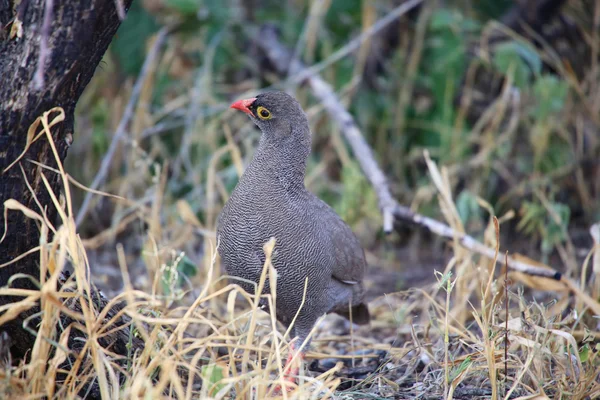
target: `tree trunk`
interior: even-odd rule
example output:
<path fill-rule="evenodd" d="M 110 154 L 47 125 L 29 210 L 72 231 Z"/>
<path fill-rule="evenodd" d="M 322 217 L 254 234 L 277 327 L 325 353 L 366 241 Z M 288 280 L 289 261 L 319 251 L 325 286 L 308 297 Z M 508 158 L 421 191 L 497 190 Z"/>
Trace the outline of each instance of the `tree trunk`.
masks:
<path fill-rule="evenodd" d="M 37 117 L 54 107 L 63 107 L 66 119 L 51 129 L 61 162 L 65 157 L 74 133 L 74 112 L 77 101 L 88 83 L 120 24 L 117 6 L 127 10 L 133 0 L 0 0 L 0 208 L 0 232 L 4 233 L 5 223 L 7 227 L 6 236 L 0 244 L 0 264 L 4 264 L 40 244 L 40 231 L 37 223 L 20 212 L 8 211 L 5 221 L 4 201 L 12 198 L 38 213 L 45 213 L 52 223 L 56 222 L 57 212 L 41 178 L 42 168 L 27 160 L 33 160 L 52 167 L 57 166 L 49 143 L 44 137 L 34 142 L 18 164 L 3 172 L 25 149 L 28 129 Z M 31 349 L 36 338 L 22 327 L 24 318 L 40 311 L 38 306 L 0 328 L 10 335 L 12 357 L 23 358 Z M 0 286 L 6 286 L 15 274 L 31 275 L 36 281 L 40 279 L 39 255 L 35 253 L 0 270 Z M 110 340 L 112 351 L 127 355 L 128 331 L 122 331 Z M 59 174 L 44 171 L 53 191 L 58 194 L 62 189 Z M 10 282 L 11 287 L 38 289 L 31 280 L 20 278 Z M 92 295 L 98 307 L 103 307 L 107 301 L 94 289 Z M 0 306 L 20 299 L 15 297 L 1 296 Z M 26 179 L 35 194 L 34 198 L 27 186 Z M 71 350 L 78 346 L 70 339 Z M 73 337 L 83 333 L 74 329 Z M 41 210 L 36 203 L 36 198 L 45 210 Z M 96 394 L 92 388 L 92 398 Z M 24 178 L 21 168 L 26 172 Z"/>

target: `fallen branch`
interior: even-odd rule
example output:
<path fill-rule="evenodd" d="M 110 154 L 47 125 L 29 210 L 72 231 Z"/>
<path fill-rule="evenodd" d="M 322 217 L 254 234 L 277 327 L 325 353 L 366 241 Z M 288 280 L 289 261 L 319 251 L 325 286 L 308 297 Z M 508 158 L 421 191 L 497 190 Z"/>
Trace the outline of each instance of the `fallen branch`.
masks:
<path fill-rule="evenodd" d="M 327 111 L 331 119 L 335 121 L 349 144 L 364 173 L 374 189 L 379 201 L 379 205 L 383 218 L 383 232 L 390 233 L 393 229 L 394 222 L 407 222 L 421 226 L 438 235 L 450 239 L 457 239 L 462 246 L 471 251 L 492 260 L 495 260 L 495 250 L 486 246 L 471 236 L 455 230 L 448 225 L 414 212 L 407 207 L 400 205 L 392 195 L 385 176 L 374 157 L 373 153 L 350 114 L 344 107 L 329 84 L 324 81 L 319 75 L 303 65 L 299 60 L 293 59 L 291 50 L 282 44 L 274 27 L 270 25 L 265 25 L 260 29 L 260 34 L 251 36 L 261 39 L 256 41 L 256 46 L 261 49 L 279 74 L 283 76 L 293 75 L 304 77 L 302 82 L 310 87 L 315 97 L 319 99 Z M 509 256 L 508 261 L 510 269 L 531 275 L 561 280 L 561 273 L 553 270 L 526 263 Z"/>

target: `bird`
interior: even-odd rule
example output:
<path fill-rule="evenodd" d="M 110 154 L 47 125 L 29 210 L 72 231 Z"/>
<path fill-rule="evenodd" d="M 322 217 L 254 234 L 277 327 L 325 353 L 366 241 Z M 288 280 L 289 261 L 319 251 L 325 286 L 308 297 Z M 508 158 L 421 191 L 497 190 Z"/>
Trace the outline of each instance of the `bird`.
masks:
<path fill-rule="evenodd" d="M 260 141 L 251 160 L 219 215 L 217 222 L 217 249 L 226 273 L 232 278 L 243 278 L 235 281 L 247 292 L 253 295 L 266 259 L 262 246 L 272 238 L 276 239 L 271 261 L 277 273 L 275 316 L 287 329 L 296 317 L 290 331 L 292 340 L 284 370 L 284 383 L 295 383 L 310 341 L 309 336 L 318 319 L 324 314 L 334 312 L 347 318 L 358 324 L 368 324 L 370 320 L 369 310 L 364 301 L 365 287 L 363 282 L 367 268 L 364 251 L 359 241 L 350 228 L 331 207 L 307 189 L 304 182 L 308 157 L 311 151 L 311 132 L 307 116 L 296 99 L 285 92 L 268 91 L 251 98 L 236 101 L 229 107 L 245 112 L 261 131 Z M 262 294 L 271 293 L 268 281 Z"/>

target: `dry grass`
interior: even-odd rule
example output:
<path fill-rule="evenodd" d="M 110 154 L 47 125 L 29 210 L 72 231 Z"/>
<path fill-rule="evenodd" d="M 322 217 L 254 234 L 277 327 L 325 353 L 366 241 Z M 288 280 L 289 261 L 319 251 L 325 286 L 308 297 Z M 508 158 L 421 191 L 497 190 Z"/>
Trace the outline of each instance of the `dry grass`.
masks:
<path fill-rule="evenodd" d="M 258 310 L 258 300 L 221 276 L 213 239 L 206 237 L 202 274 L 193 283 L 200 292 L 192 294 L 178 291 L 176 267 L 181 260 L 164 229 L 164 173 L 157 173 L 154 193 L 148 207 L 124 198 L 112 198 L 124 206 L 135 206 L 136 219 L 125 216 L 120 222 L 125 224 L 140 220 L 147 225 L 142 254 L 150 278 L 146 291 L 134 289 L 127 264 L 126 247 L 118 246 L 115 251 L 125 288 L 102 310 L 96 310 L 90 300 L 90 266 L 85 243 L 93 248 L 117 230 L 124 229 L 121 224 L 84 242 L 76 231 L 71 196 L 72 180 L 59 162 L 59 171 L 45 169 L 41 179 L 51 172 L 61 174 L 64 197 L 55 192 L 52 196 L 61 220 L 56 224 L 10 200 L 5 207 L 22 212 L 40 222 L 42 238 L 40 248 L 40 291 L 24 291 L 3 288 L 1 294 L 24 295 L 25 299 L 6 309 L 2 321 L 30 308 L 37 299 L 41 302 L 42 316 L 30 362 L 2 370 L 2 398 L 21 396 L 59 398 L 72 397 L 89 381 L 97 380 L 104 398 L 265 398 L 271 385 L 281 379 L 281 366 L 290 338 L 278 329 L 274 317 Z M 438 273 L 438 285 L 384 296 L 369 303 L 374 317 L 371 326 L 332 335 L 328 330 L 335 329 L 336 317 L 330 317 L 315 329 L 315 341 L 307 359 L 337 358 L 338 364 L 322 372 L 303 375 L 297 390 L 283 396 L 289 398 L 383 398 L 388 396 L 434 398 L 511 398 L 526 396 L 581 399 L 600 396 L 594 327 L 587 296 L 598 298 L 597 288 L 570 288 L 559 282 L 513 274 L 495 273 L 494 262 L 479 260 L 456 243 L 452 245 L 453 256 L 443 272 Z M 119 313 L 129 316 L 133 334 L 145 342 L 143 352 L 127 355 L 126 368 L 115 363 L 118 355 L 100 346 L 97 340 L 114 328 L 106 313 L 111 306 L 121 302 L 125 305 Z M 441 170 L 428 158 L 430 171 L 439 192 L 440 206 L 448 223 L 458 232 L 463 231 L 450 190 L 446 168 Z M 70 329 L 80 329 L 89 337 L 73 369 L 61 370 L 69 353 L 66 344 Z M 215 222 L 200 225 L 185 203 L 179 203 L 180 225 L 198 225 L 211 232 Z M 258 288 L 262 288 L 266 279 L 276 279 L 269 260 L 275 241 L 265 244 L 267 260 Z M 490 217 L 488 245 L 499 249 L 498 220 Z M 594 260 L 594 280 L 598 280 L 599 247 L 587 257 L 583 270 Z M 346 392 L 335 392 L 348 375 L 361 375 Z M 524 294 L 522 288 L 528 286 L 547 293 L 536 300 Z M 58 278 L 68 267 L 75 271 L 64 286 L 57 288 Z M 77 323 L 56 330 L 62 314 L 70 315 Z M 227 151 L 240 154 L 231 140 L 223 150 L 215 152 L 215 159 Z M 214 163 L 210 164 L 207 184 L 217 186 Z M 81 312 L 76 314 L 62 303 L 78 301 Z M 40 118 L 47 138 L 51 139 L 47 114 Z M 271 305 L 276 301 L 276 293 L 263 295 Z M 360 352 L 345 351 L 346 356 L 337 356 L 342 348 Z M 315 371 L 325 364 L 313 365 Z"/>

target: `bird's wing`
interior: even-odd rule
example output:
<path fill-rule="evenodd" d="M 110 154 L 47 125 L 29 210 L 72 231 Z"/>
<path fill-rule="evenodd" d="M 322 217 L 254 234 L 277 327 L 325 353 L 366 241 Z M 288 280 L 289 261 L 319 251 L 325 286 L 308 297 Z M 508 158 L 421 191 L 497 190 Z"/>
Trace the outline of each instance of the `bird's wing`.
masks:
<path fill-rule="evenodd" d="M 334 278 L 344 283 L 353 285 L 362 282 L 366 269 L 366 262 L 363 249 L 360 243 L 348 225 L 325 203 L 321 202 L 323 208 L 321 212 L 328 214 L 329 218 L 322 218 L 328 222 L 324 228 L 327 229 L 335 251 L 335 257 L 336 261 L 332 273 Z"/>
<path fill-rule="evenodd" d="M 344 226 L 339 228 L 338 234 L 333 239 L 336 252 L 336 263 L 333 270 L 333 277 L 347 284 L 357 284 L 363 281 L 366 268 L 366 263 L 363 249 L 359 241 L 347 225 L 340 219 L 340 223 Z"/>

